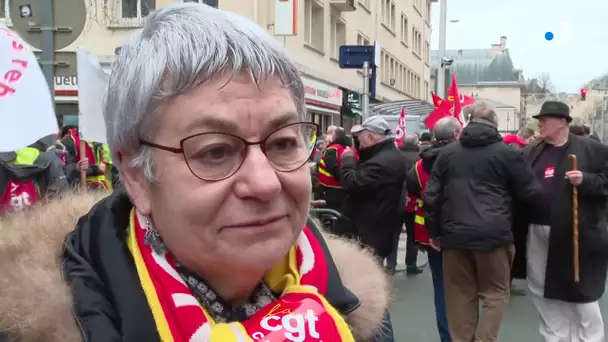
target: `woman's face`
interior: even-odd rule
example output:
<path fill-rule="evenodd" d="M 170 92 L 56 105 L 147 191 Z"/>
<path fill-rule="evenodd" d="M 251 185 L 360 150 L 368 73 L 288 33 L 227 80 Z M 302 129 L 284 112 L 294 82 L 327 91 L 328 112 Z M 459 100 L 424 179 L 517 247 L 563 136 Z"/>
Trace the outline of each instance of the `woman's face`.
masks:
<path fill-rule="evenodd" d="M 159 182 L 151 185 L 145 183 L 140 173 L 134 182 L 126 181 L 129 192 L 138 208 L 151 217 L 166 246 L 182 264 L 199 272 L 204 278 L 220 274 L 265 271 L 279 262 L 294 243 L 307 219 L 311 188 L 309 167 L 303 167 L 291 172 L 279 172 L 272 167 L 258 144 L 248 148 L 245 160 L 239 170 L 229 178 L 215 182 L 203 181 L 192 174 L 182 155 L 154 149 L 155 171 Z M 210 132 L 230 133 L 252 142 L 259 141 L 285 124 L 298 121 L 298 115 L 289 91 L 277 77 L 270 78 L 257 89 L 247 75 L 237 75 L 228 82 L 228 78 L 222 78 L 198 87 L 171 100 L 158 118 L 160 128 L 154 140 L 156 144 L 178 147 L 181 139 L 197 133 Z"/>

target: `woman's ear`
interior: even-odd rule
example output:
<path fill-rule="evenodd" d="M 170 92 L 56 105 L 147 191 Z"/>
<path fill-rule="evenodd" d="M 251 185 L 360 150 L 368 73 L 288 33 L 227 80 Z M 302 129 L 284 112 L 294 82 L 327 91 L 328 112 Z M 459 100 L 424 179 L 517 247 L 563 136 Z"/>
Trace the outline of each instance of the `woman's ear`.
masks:
<path fill-rule="evenodd" d="M 151 212 L 151 204 L 150 183 L 146 180 L 142 170 L 132 167 L 133 156 L 131 155 L 121 153 L 117 153 L 120 173 L 120 178 L 124 185 L 126 190 L 134 205 L 141 214 L 145 216 L 150 216 Z"/>

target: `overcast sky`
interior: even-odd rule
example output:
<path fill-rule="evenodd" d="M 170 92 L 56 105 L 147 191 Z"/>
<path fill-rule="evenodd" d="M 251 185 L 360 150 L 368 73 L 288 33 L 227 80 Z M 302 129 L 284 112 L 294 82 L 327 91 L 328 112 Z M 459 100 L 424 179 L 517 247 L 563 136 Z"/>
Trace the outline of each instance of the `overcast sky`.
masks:
<path fill-rule="evenodd" d="M 525 78 L 535 77 L 544 72 L 548 72 L 557 91 L 578 92 L 581 86 L 592 78 L 608 72 L 608 0 L 591 0 L 585 1 L 563 0 L 503 0 L 499 1 L 477 0 L 448 0 L 447 49 L 463 49 L 490 48 L 491 43 L 499 43 L 501 35 L 507 36 L 507 45 L 516 68 L 523 68 Z M 432 50 L 438 49 L 440 4 L 434 2 L 432 12 Z M 555 38 L 551 41 L 544 40 L 546 31 L 554 32 Z M 450 23 L 449 20 L 460 20 L 456 23 Z"/>

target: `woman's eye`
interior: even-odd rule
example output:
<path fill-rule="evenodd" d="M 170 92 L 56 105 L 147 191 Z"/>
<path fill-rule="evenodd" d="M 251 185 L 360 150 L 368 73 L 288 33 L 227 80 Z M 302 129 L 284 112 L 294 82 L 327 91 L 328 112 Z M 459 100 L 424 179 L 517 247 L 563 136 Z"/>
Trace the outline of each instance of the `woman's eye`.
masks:
<path fill-rule="evenodd" d="M 284 137 L 286 138 L 281 138 L 275 139 L 270 142 L 267 143 L 266 148 L 268 150 L 273 150 L 277 152 L 286 151 L 290 151 L 297 147 L 298 143 L 297 139 L 288 137 Z"/>

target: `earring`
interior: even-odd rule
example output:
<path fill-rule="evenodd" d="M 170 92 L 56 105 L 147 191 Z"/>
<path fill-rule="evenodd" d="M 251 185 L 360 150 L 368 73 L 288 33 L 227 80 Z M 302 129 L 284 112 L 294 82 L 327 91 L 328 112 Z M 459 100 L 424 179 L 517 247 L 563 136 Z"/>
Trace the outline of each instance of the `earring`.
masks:
<path fill-rule="evenodd" d="M 166 249 L 164 244 L 157 230 L 153 226 L 149 219 L 146 216 L 145 221 L 145 226 L 146 231 L 144 235 L 144 244 L 153 250 L 157 255 L 161 255 L 165 253 Z"/>

